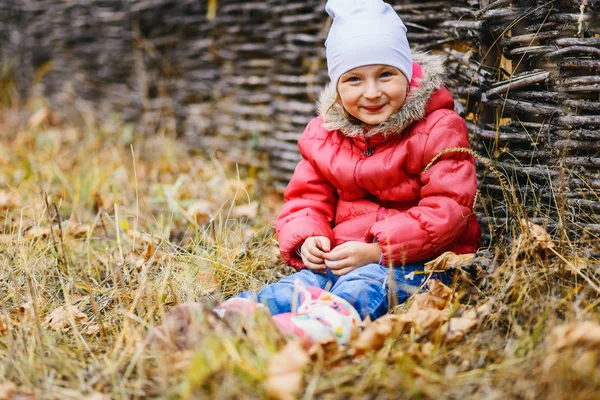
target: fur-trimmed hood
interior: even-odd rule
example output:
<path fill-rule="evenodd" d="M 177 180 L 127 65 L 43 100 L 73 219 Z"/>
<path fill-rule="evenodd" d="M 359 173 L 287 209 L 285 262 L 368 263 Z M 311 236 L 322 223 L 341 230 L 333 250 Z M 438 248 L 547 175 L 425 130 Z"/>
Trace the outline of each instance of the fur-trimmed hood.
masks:
<path fill-rule="evenodd" d="M 342 113 L 342 107 L 336 101 L 337 94 L 335 86 L 331 83 L 326 86 L 320 96 L 317 106 L 318 114 L 324 120 L 322 127 L 330 131 L 338 130 L 346 136 L 353 137 L 361 135 L 366 127 L 370 127 L 367 136 L 371 137 L 380 134 L 386 135 L 393 132 L 400 133 L 413 122 L 423 119 L 426 114 L 426 109 L 433 93 L 443 85 L 443 77 L 445 73 L 443 56 L 414 52 L 412 55 L 413 61 L 422 67 L 422 78 L 412 77 L 418 82 L 412 82 L 405 104 L 385 121 L 376 125 L 368 125 L 364 123 L 356 124 L 345 118 Z"/>

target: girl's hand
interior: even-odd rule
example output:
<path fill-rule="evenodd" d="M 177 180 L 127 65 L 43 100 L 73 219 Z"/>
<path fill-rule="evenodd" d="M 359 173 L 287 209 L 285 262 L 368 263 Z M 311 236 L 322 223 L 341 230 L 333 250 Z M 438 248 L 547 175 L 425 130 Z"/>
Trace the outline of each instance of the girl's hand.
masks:
<path fill-rule="evenodd" d="M 330 268 L 333 274 L 340 276 L 365 265 L 379 262 L 381 255 L 381 247 L 379 243 L 367 243 L 354 241 L 350 241 L 338 246 L 330 252 L 324 255 L 325 265 Z"/>
<path fill-rule="evenodd" d="M 325 256 L 330 250 L 330 241 L 327 237 L 321 236 L 308 237 L 301 247 L 300 255 L 305 266 L 312 271 L 319 273 L 326 273 Z"/>

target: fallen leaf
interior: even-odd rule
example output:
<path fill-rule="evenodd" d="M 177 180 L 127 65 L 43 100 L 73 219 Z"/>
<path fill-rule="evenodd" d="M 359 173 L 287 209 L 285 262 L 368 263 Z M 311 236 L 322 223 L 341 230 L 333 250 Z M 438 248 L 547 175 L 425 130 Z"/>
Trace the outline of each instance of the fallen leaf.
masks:
<path fill-rule="evenodd" d="M 414 296 L 413 301 L 417 304 L 420 309 L 434 308 L 439 310 L 443 309 L 447 306 L 454 291 L 438 280 L 431 280 L 428 284 L 429 292 L 419 293 Z"/>
<path fill-rule="evenodd" d="M 450 312 L 447 308 L 454 291 L 438 280 L 433 280 L 428 283 L 429 291 L 417 294 L 412 297 L 407 311 L 399 315 L 400 321 L 404 323 L 406 326 L 413 327 L 419 332 L 442 325 L 449 317 Z"/>
<path fill-rule="evenodd" d="M 20 203 L 19 196 L 15 193 L 11 191 L 7 191 L 1 190 L 0 193 L 0 210 L 3 211 L 15 209 L 19 207 Z"/>
<path fill-rule="evenodd" d="M 68 234 L 74 237 L 79 238 L 87 237 L 90 227 L 87 225 L 80 224 L 73 220 L 69 220 L 68 222 L 67 231 Z"/>
<path fill-rule="evenodd" d="M 113 195 L 109 194 L 94 193 L 92 197 L 94 200 L 93 205 L 93 209 L 96 214 L 101 209 L 109 213 L 113 210 L 115 203 L 115 199 Z"/>
<path fill-rule="evenodd" d="M 447 310 L 439 310 L 435 308 L 423 309 L 419 308 L 418 303 L 414 303 L 405 314 L 400 314 L 400 320 L 407 325 L 414 327 L 419 333 L 431 327 L 439 326 L 448 319 L 449 311 Z"/>
<path fill-rule="evenodd" d="M 70 326 L 70 315 L 76 323 L 86 322 L 89 318 L 75 306 L 71 305 L 72 306 L 63 306 L 59 307 L 53 311 L 49 314 L 45 321 L 45 325 L 50 328 L 54 330 L 67 330 Z"/>
<path fill-rule="evenodd" d="M 0 315 L 0 335 L 4 335 L 5 334 L 9 331 L 12 326 L 12 321 L 10 317 L 6 315 Z"/>
<path fill-rule="evenodd" d="M 520 226 L 522 232 L 518 239 L 518 241 L 522 248 L 530 250 L 541 250 L 554 248 L 554 243 L 548 232 L 543 228 L 525 219 L 520 219 Z"/>
<path fill-rule="evenodd" d="M 433 296 L 437 297 L 444 300 L 449 301 L 454 292 L 453 290 L 438 280 L 430 280 L 428 284 L 429 293 Z"/>
<path fill-rule="evenodd" d="M 285 347 L 270 358 L 267 367 L 267 377 L 265 381 L 265 386 L 268 394 L 275 399 L 280 400 L 292 400 L 296 398 L 301 389 L 302 381 L 302 373 L 304 368 L 310 359 L 308 354 L 299 341 L 293 341 L 288 343 Z"/>
<path fill-rule="evenodd" d="M 25 237 L 32 238 L 45 238 L 49 237 L 51 232 L 50 228 L 44 228 L 37 226 L 33 226 L 25 232 Z"/>
<path fill-rule="evenodd" d="M 400 330 L 402 326 L 402 322 L 400 316 L 392 314 L 387 314 L 377 319 L 366 326 L 356 339 L 350 344 L 355 354 L 359 355 L 371 351 L 380 349 L 391 333 L 396 329 Z"/>
<path fill-rule="evenodd" d="M 9 381 L 0 385 L 0 400 L 13 400 L 15 397 L 15 393 L 17 388 L 15 384 Z"/>
<path fill-rule="evenodd" d="M 212 215 L 213 204 L 207 200 L 203 199 L 194 203 L 186 210 L 189 216 L 199 225 L 203 225 L 209 221 Z"/>
<path fill-rule="evenodd" d="M 566 348 L 577 347 L 600 347 L 600 324 L 592 321 L 586 321 L 582 322 L 575 322 L 554 328 L 551 333 L 551 348 L 557 352 Z"/>
<path fill-rule="evenodd" d="M 204 289 L 208 290 L 217 287 L 221 284 L 221 280 L 213 273 L 209 272 L 201 272 L 198 274 L 199 282 L 200 286 Z"/>
<path fill-rule="evenodd" d="M 447 341 L 451 342 L 460 340 L 470 329 L 477 325 L 478 321 L 479 320 L 471 318 L 463 317 L 457 317 L 449 319 L 441 328 L 441 331 Z"/>
<path fill-rule="evenodd" d="M 444 271 L 451 267 L 458 267 L 470 264 L 473 260 L 476 255 L 472 253 L 466 254 L 462 254 L 458 255 L 451 251 L 447 251 L 442 254 L 436 258 L 424 264 L 424 273 L 428 274 L 430 273 Z"/>
<path fill-rule="evenodd" d="M 149 242 L 146 247 L 142 255 L 145 261 L 149 261 L 155 253 L 155 248 L 152 242 Z"/>
<path fill-rule="evenodd" d="M 99 332 L 100 328 L 98 324 L 93 324 L 89 326 L 88 327 L 85 332 L 85 333 L 89 335 L 93 335 L 98 332 Z"/>
<path fill-rule="evenodd" d="M 16 318 L 23 318 L 25 315 L 31 311 L 31 305 L 27 303 L 22 304 L 22 305 L 15 307 L 11 310 L 11 315 L 12 315 Z"/>

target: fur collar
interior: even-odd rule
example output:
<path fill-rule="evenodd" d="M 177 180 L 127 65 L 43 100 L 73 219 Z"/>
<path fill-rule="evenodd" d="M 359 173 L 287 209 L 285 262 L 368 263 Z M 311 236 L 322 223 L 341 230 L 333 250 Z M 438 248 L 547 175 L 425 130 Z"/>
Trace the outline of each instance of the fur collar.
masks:
<path fill-rule="evenodd" d="M 370 127 L 367 137 L 371 137 L 380 134 L 386 135 L 392 132 L 400 133 L 410 124 L 425 117 L 426 107 L 434 91 L 443 85 L 443 75 L 445 74 L 444 57 L 416 52 L 412 54 L 413 61 L 421 65 L 423 75 L 417 87 L 411 87 L 405 104 L 385 121 L 376 125 L 368 125 L 364 123 L 356 124 L 343 117 L 341 107 L 338 103 L 331 107 L 336 98 L 336 90 L 334 85 L 330 83 L 324 88 L 317 103 L 318 114 L 324 121 L 323 127 L 329 131 L 338 130 L 348 137 L 355 137 L 361 135 L 366 127 Z"/>

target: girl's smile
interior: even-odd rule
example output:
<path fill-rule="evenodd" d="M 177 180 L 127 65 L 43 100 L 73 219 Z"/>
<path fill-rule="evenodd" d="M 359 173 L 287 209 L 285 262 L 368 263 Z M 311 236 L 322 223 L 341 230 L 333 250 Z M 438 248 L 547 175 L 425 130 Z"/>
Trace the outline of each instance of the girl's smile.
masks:
<path fill-rule="evenodd" d="M 373 106 L 369 107 L 367 106 L 363 106 L 363 107 L 367 112 L 372 113 L 377 113 L 381 111 L 385 105 L 380 105 L 382 106 Z"/>
<path fill-rule="evenodd" d="M 409 83 L 404 74 L 396 68 L 391 66 L 377 64 L 355 68 L 343 74 L 338 81 L 337 88 L 341 104 L 350 115 L 367 124 L 374 125 L 385 121 L 404 104 L 409 87 Z"/>

